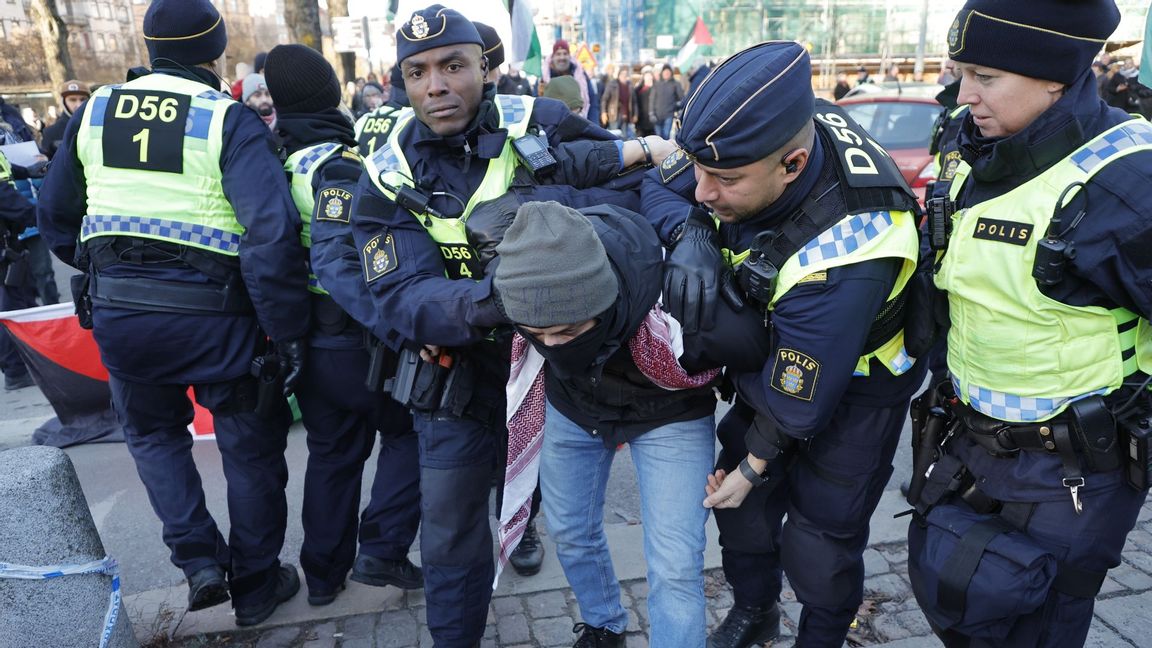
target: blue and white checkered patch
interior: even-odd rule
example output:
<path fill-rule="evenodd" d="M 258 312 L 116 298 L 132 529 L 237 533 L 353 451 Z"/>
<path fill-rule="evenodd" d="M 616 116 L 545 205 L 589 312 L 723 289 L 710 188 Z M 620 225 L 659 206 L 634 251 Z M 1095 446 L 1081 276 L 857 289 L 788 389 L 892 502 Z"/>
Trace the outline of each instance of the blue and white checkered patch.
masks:
<path fill-rule="evenodd" d="M 1121 127 L 1086 145 L 1072 155 L 1071 161 L 1086 173 L 1091 173 L 1094 169 L 1103 164 L 1110 158 L 1132 147 L 1152 144 L 1152 125 L 1143 120 L 1124 123 Z"/>
<path fill-rule="evenodd" d="M 83 218 L 82 237 L 104 234 L 142 235 L 180 241 L 186 243 L 214 249 L 227 254 L 238 254 L 241 235 L 203 225 L 162 219 L 137 216 L 105 215 L 88 215 Z"/>
<path fill-rule="evenodd" d="M 912 369 L 914 363 L 914 359 L 908 355 L 905 348 L 902 345 L 897 355 L 888 363 L 890 368 L 895 375 L 901 375 Z"/>
<path fill-rule="evenodd" d="M 509 95 L 497 95 L 500 109 L 504 117 L 505 124 L 510 125 L 518 123 L 526 117 L 527 111 L 525 103 L 521 97 Z"/>
<path fill-rule="evenodd" d="M 372 164 L 378 171 L 382 172 L 395 171 L 399 170 L 400 160 L 393 150 L 390 143 L 384 145 L 375 152 L 372 157 Z"/>
<path fill-rule="evenodd" d="M 198 98 L 212 101 L 216 101 L 228 99 L 232 99 L 231 96 L 221 92 L 213 90 L 207 90 L 197 95 Z"/>
<path fill-rule="evenodd" d="M 1049 398 L 1025 397 L 995 391 L 969 384 L 967 393 L 971 407 L 986 415 L 999 420 L 1010 422 L 1029 422 L 1045 420 L 1051 417 L 1071 402 L 1099 394 L 1105 394 L 1106 388 L 1077 396 Z M 959 385 L 953 377 L 954 388 L 959 391 Z"/>
<path fill-rule="evenodd" d="M 890 227 L 894 223 L 889 211 L 880 211 L 857 214 L 820 234 L 817 238 L 806 244 L 797 255 L 800 266 L 807 266 L 852 253 Z"/>
<path fill-rule="evenodd" d="M 190 105 L 185 128 L 185 135 L 189 137 L 200 139 L 206 139 L 208 138 L 213 115 L 213 110 L 191 106 Z"/>
<path fill-rule="evenodd" d="M 110 97 L 99 95 L 89 101 L 85 109 L 91 116 L 90 123 L 92 127 L 102 127 L 104 123 L 106 113 Z"/>
<path fill-rule="evenodd" d="M 308 173 L 311 167 L 335 149 L 339 147 L 339 144 L 329 142 L 317 146 L 312 149 L 298 161 L 296 167 L 292 170 L 296 174 L 303 175 Z"/>

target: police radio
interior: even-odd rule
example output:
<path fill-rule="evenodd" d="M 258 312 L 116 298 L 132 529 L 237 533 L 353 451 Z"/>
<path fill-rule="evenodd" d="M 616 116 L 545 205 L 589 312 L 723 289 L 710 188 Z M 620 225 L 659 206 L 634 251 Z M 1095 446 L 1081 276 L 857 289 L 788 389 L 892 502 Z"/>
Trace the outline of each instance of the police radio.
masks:
<path fill-rule="evenodd" d="M 748 298 L 763 305 L 770 304 L 773 298 L 780 270 L 764 255 L 764 247 L 770 244 L 775 235 L 774 230 L 768 230 L 758 234 L 754 239 L 747 258 L 737 269 L 737 277 L 741 287 Z"/>
<path fill-rule="evenodd" d="M 1061 231 L 1062 220 L 1060 213 L 1064 207 L 1064 198 L 1075 189 L 1084 187 L 1083 182 L 1073 182 L 1064 189 L 1057 202 L 1045 238 L 1038 242 L 1032 273 L 1033 277 L 1039 286 L 1053 286 L 1063 282 L 1067 262 L 1074 259 L 1076 254 L 1074 244 L 1063 237 L 1075 228 L 1086 214 L 1087 208 L 1087 195 L 1085 191 L 1085 204 L 1067 228 Z"/>
<path fill-rule="evenodd" d="M 539 134 L 529 132 L 525 135 L 511 141 L 514 153 L 520 162 L 536 177 L 546 176 L 554 171 L 558 167 L 558 162 L 549 149 L 548 141 Z"/>

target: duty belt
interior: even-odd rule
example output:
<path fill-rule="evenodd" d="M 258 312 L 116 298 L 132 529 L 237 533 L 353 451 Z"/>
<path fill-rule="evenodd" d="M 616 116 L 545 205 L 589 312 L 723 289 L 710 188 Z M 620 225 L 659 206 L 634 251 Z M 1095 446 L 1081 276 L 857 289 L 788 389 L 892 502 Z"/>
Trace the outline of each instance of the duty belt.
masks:
<path fill-rule="evenodd" d="M 148 311 L 183 313 L 251 314 L 255 311 L 243 285 L 200 284 L 184 283 L 137 277 L 108 277 L 96 272 L 91 275 L 91 297 L 95 303 L 112 306 L 118 306 Z"/>
<path fill-rule="evenodd" d="M 1071 447 L 1072 441 L 1068 433 L 1070 417 L 1063 414 L 1047 421 L 1031 423 L 1018 423 L 1002 421 L 988 416 L 962 403 L 958 403 L 954 408 L 963 425 L 963 430 L 968 433 L 970 438 L 991 454 L 1000 457 L 1014 456 L 1020 451 L 1039 451 L 1053 453 L 1058 453 L 1059 437 L 1063 437 Z"/>
<path fill-rule="evenodd" d="M 1078 448 L 1073 439 L 1070 416 L 1063 414 L 1047 421 L 1032 423 L 1015 423 L 1002 421 L 985 415 L 962 403 L 958 403 L 954 409 L 962 424 L 962 431 L 968 432 L 968 437 L 994 456 L 1003 458 L 1014 456 L 1022 450 L 1047 452 L 1059 455 L 1063 468 L 1062 485 L 1068 489 L 1077 515 L 1082 511 L 1082 503 L 1079 496 L 1079 489 L 1085 485 L 1085 481 L 1077 452 Z"/>

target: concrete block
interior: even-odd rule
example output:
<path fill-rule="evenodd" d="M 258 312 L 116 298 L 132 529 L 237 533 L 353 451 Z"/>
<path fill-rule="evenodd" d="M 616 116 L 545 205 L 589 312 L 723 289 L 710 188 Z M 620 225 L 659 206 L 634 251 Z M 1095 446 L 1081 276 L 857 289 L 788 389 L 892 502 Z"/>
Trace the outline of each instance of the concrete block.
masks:
<path fill-rule="evenodd" d="M 0 452 L 0 562 L 39 568 L 79 565 L 103 559 L 106 554 L 71 461 L 61 449 L 44 446 L 28 446 Z M 0 647 L 31 646 L 46 648 L 99 645 L 112 589 L 112 578 L 105 574 L 65 575 L 48 580 L 0 579 Z M 122 601 L 107 645 L 117 648 L 138 646 Z"/>

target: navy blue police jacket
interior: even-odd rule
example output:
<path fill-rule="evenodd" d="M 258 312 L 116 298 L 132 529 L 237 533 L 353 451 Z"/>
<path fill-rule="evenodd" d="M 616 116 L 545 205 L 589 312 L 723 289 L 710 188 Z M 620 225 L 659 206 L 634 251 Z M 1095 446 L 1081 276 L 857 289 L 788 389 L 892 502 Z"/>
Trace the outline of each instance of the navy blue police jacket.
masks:
<path fill-rule="evenodd" d="M 222 189 L 244 230 L 239 247 L 240 273 L 255 310 L 255 317 L 230 314 L 180 314 L 98 306 L 94 311 L 95 333 L 105 364 L 112 375 L 130 380 L 193 383 L 236 379 L 248 374 L 251 360 L 263 345 L 265 335 L 273 341 L 288 341 L 306 336 L 310 324 L 306 253 L 299 239 L 300 221 L 287 187 L 268 128 L 254 112 L 237 103 L 228 107 L 223 126 Z M 37 210 L 38 228 L 55 256 L 74 267 L 82 221 L 87 210 L 85 174 L 74 147 L 87 103 L 74 114 L 42 188 Z M 104 276 L 139 277 L 177 282 L 209 283 L 207 275 L 189 267 L 163 267 L 124 264 L 111 266 L 101 271 Z M 158 68 L 155 73 L 172 74 L 217 87 L 217 79 L 206 71 Z M 157 173 L 157 182 L 163 182 L 164 173 Z"/>
<path fill-rule="evenodd" d="M 1049 298 L 1075 306 L 1125 307 L 1146 319 L 1152 317 L 1152 158 L 1152 151 L 1140 151 L 1115 160 L 1099 171 L 1067 207 L 1063 223 L 1082 207 L 1087 207 L 1085 218 L 1063 237 L 1075 245 L 1076 257 L 1068 262 L 1062 283 L 1041 289 Z M 1108 106 L 1097 94 L 1093 76 L 1088 70 L 1048 110 L 1022 130 L 1006 138 L 992 139 L 981 137 L 970 115 L 965 118 L 958 135 L 959 152 L 972 169 L 957 198 L 957 208 L 968 207 L 1001 195 L 1033 179 L 1091 139 L 1115 125 L 1133 118 L 1121 110 Z M 1061 464 L 1058 456 L 1045 453 L 1021 453 L 1012 461 L 995 460 L 977 448 L 961 449 L 966 464 L 981 478 L 981 488 L 991 496 L 1003 499 L 1036 501 L 1068 499 L 1068 490 L 1060 484 Z M 1122 478 L 1120 470 L 1105 474 L 1089 475 L 1081 492 L 1088 498 L 1094 490 L 1111 488 Z M 1132 387 L 1117 391 L 1109 400 L 1127 399 Z M 1129 380 L 1136 385 L 1145 377 L 1139 374 Z"/>
<path fill-rule="evenodd" d="M 329 142 L 341 145 L 345 150 L 328 158 L 313 174 L 312 185 L 313 195 L 319 197 L 313 214 L 300 217 L 311 217 L 311 240 L 310 259 L 311 267 L 321 286 L 347 316 L 364 327 L 372 329 L 378 317 L 365 288 L 359 253 L 353 243 L 350 222 L 351 198 L 363 169 L 350 123 L 337 109 L 330 109 L 319 113 L 281 115 L 277 123 L 277 130 L 282 140 L 283 155 L 287 157 L 308 146 Z M 330 349 L 360 348 L 364 346 L 363 329 L 359 326 L 344 326 L 343 333 L 327 332 L 314 309 L 310 342 L 311 346 Z M 313 295 L 313 303 L 326 298 Z"/>
<path fill-rule="evenodd" d="M 480 342 L 504 320 L 491 299 L 491 275 L 479 280 L 447 278 L 442 253 L 419 220 L 379 191 L 366 172 L 360 178 L 353 201 L 351 222 L 357 249 L 363 251 L 373 238 L 391 236 L 395 262 L 382 273 L 364 274 L 375 311 L 382 314 L 371 331 L 394 350 L 406 342 L 459 348 Z M 495 94 L 489 83 L 477 117 L 461 134 L 445 137 L 437 135 L 415 118 L 402 134 L 400 144 L 416 181 L 433 191 L 451 193 L 456 199 L 435 195 L 430 205 L 448 217 L 456 217 L 481 182 L 490 159 L 497 157 L 507 141 L 506 132 L 498 128 L 498 115 L 493 100 Z M 551 145 L 562 150 L 557 160 L 571 160 L 554 172 L 554 183 L 590 188 L 610 180 L 621 171 L 620 141 L 607 131 L 570 112 L 564 104 L 554 99 L 536 99 L 529 126 L 539 126 Z M 604 144 L 581 158 L 563 153 L 566 143 L 580 140 L 598 140 Z"/>
<path fill-rule="evenodd" d="M 10 182 L 0 182 L 0 218 L 11 232 L 18 233 L 27 228 L 36 226 L 36 207 Z"/>
<path fill-rule="evenodd" d="M 732 372 L 738 395 L 759 413 L 769 416 L 780 431 L 796 439 L 809 439 L 828 426 L 841 401 L 875 407 L 903 406 L 923 380 L 923 368 L 918 366 L 897 377 L 874 360 L 868 377 L 854 375 L 855 367 L 864 349 L 871 324 L 893 288 L 900 268 L 900 260 L 880 259 L 831 268 L 824 279 L 799 283 L 778 300 L 763 333 L 770 340 L 766 360 L 759 371 Z M 738 252 L 748 249 L 757 234 L 771 227 L 798 208 L 812 190 L 836 177 L 833 154 L 819 145 L 814 148 L 807 167 L 774 204 L 745 222 L 720 224 L 721 247 Z M 702 207 L 694 201 L 696 181 L 690 165 L 669 178 L 656 168 L 646 175 L 641 189 L 645 214 L 666 243 L 691 209 Z M 818 370 L 808 387 L 794 395 L 778 388 L 781 372 L 787 364 L 780 359 L 789 351 L 803 353 L 817 362 Z M 767 440 L 748 436 L 748 448 L 755 456 L 767 456 Z M 730 358 L 713 358 L 717 365 L 730 363 Z"/>

